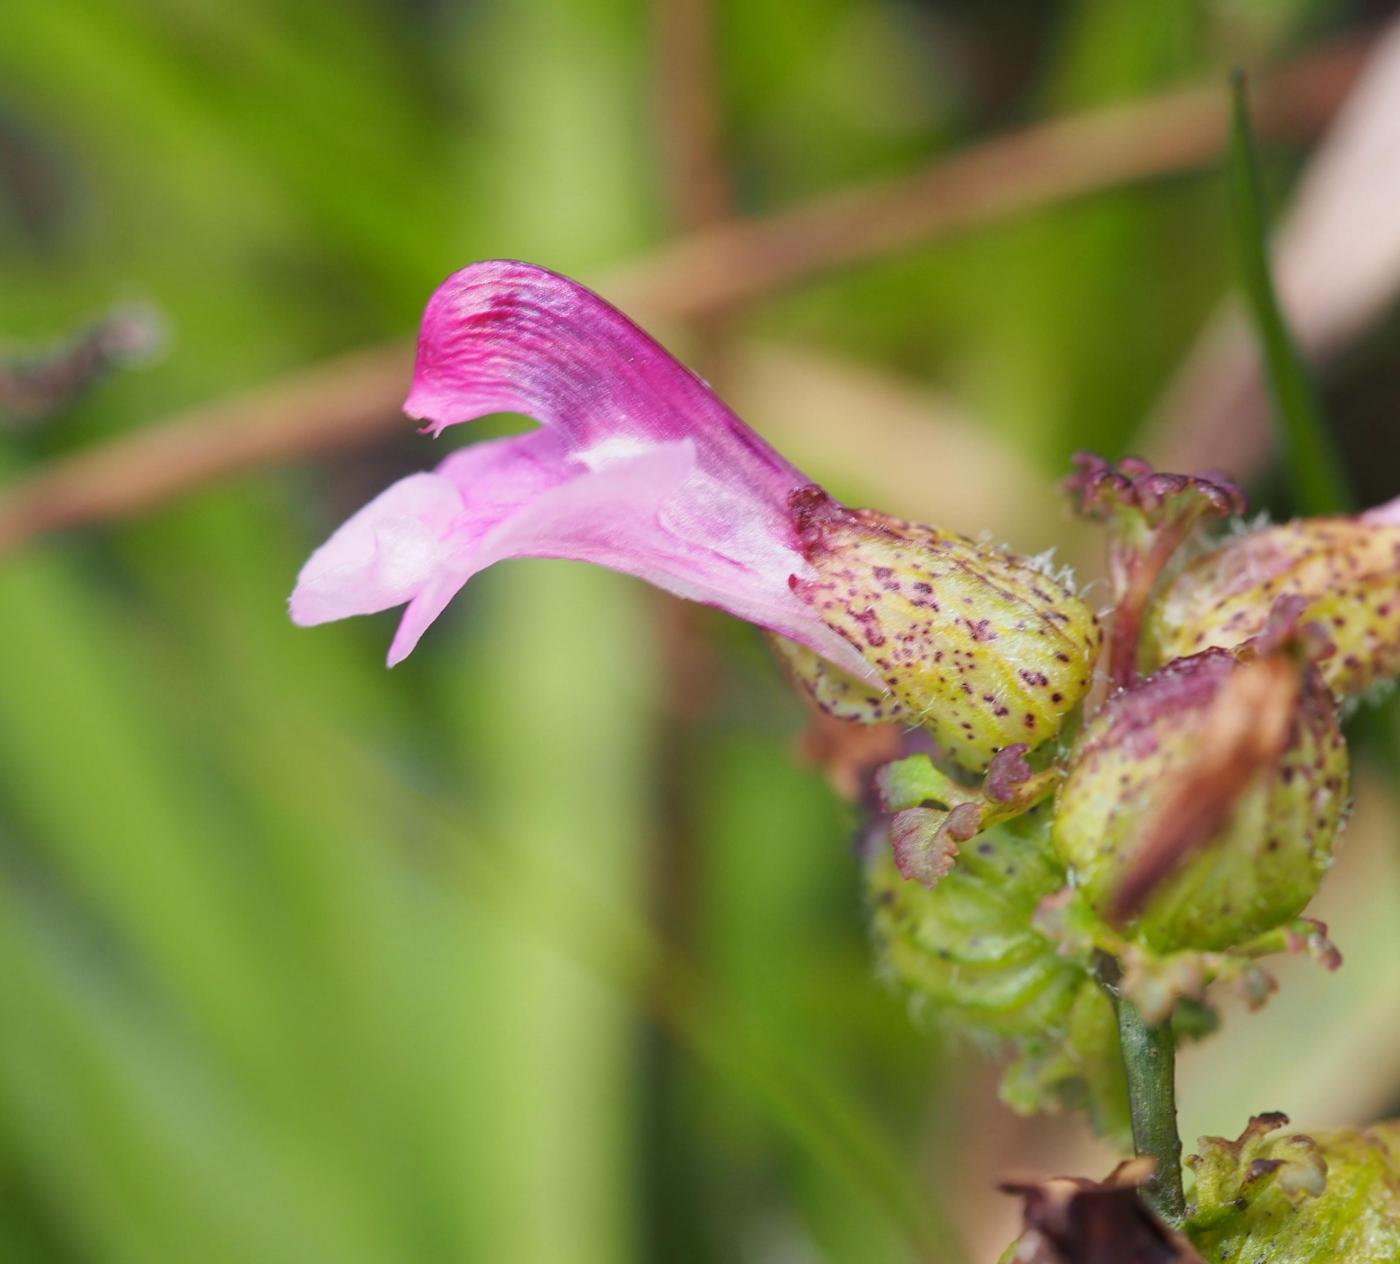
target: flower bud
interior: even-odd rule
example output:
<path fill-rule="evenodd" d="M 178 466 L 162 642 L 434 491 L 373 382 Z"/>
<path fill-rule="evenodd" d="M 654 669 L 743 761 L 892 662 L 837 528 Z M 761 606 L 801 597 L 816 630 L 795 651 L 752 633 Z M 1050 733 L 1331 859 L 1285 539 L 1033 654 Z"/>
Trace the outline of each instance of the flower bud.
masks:
<path fill-rule="evenodd" d="M 1318 664 L 1327 684 L 1339 696 L 1357 695 L 1371 684 L 1400 674 L 1400 525 L 1378 517 L 1304 519 L 1234 537 L 1182 570 L 1164 590 L 1148 621 L 1146 641 L 1160 662 L 1211 647 L 1233 647 L 1259 633 L 1278 598 L 1297 596 L 1304 600 L 1302 621 L 1322 624 L 1337 651 Z"/>
<path fill-rule="evenodd" d="M 1114 925 L 1137 916 L 1132 937 L 1158 953 L 1187 949 L 1220 950 L 1240 945 L 1294 917 L 1313 895 L 1326 868 L 1346 802 L 1347 757 L 1332 700 L 1314 669 L 1299 666 L 1283 652 L 1245 663 L 1221 649 L 1180 660 L 1110 698 L 1080 734 L 1057 798 L 1053 845 L 1096 914 Z"/>
<path fill-rule="evenodd" d="M 1336 1261 L 1348 1264 L 1391 1264 L 1400 1258 L 1400 1123 L 1393 1122 L 1362 1129 L 1337 1129 L 1306 1134 L 1282 1132 L 1288 1117 L 1277 1113 L 1254 1117 L 1238 1140 L 1210 1137 L 1200 1139 L 1200 1152 L 1186 1160 L 1195 1173 L 1195 1204 L 1187 1224 L 1190 1236 L 1207 1261 Z"/>
<path fill-rule="evenodd" d="M 792 589 L 867 660 L 909 720 L 925 727 L 954 760 L 969 768 L 982 769 L 998 749 L 1020 742 L 1033 749 L 1054 735 L 1087 688 L 1102 636 L 1091 612 L 1061 583 L 1024 558 L 959 535 L 909 523 L 871 511 L 845 509 L 814 487 L 794 494 L 793 508 L 802 550 L 816 577 L 793 579 Z"/>

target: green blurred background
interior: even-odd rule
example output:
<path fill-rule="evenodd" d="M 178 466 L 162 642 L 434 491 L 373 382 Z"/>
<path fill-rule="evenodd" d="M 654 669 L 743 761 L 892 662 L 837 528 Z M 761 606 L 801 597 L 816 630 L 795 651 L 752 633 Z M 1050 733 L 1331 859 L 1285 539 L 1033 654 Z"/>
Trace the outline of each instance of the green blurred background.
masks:
<path fill-rule="evenodd" d="M 372 437 L 191 486 L 123 520 L 18 543 L 0 565 L 0 1260 L 55 1262 L 744 1261 L 987 1261 L 1013 1231 L 1015 1208 L 993 1190 L 1002 1172 L 1104 1168 L 1078 1120 L 1018 1122 L 998 1104 L 989 1063 L 920 1023 L 872 975 L 852 840 L 858 818 L 796 746 L 805 716 L 752 632 L 611 575 L 564 563 L 518 562 L 481 576 L 400 669 L 382 667 L 393 615 L 299 632 L 283 604 L 306 553 L 373 491 L 493 425 L 431 443 L 388 415 Z M 1220 90 L 1231 62 L 1262 70 L 1338 46 L 1368 49 L 1390 6 L 1322 0 L 387 0 L 14 0 L 0 28 L 0 336 L 10 371 L 120 302 L 149 304 L 168 330 L 160 356 L 53 398 L 0 432 L 0 464 L 13 485 L 183 409 L 272 384 L 327 357 L 405 335 L 444 274 L 478 257 L 522 256 L 624 291 L 675 234 L 906 174 L 1011 128 L 1198 84 Z M 1181 360 L 1234 282 L 1220 147 L 1181 170 L 945 233 L 691 320 L 661 300 L 655 328 L 810 472 L 849 499 L 1084 559 L 1052 493 L 1073 449 L 1133 450 Z M 1302 1123 L 1343 1123 L 1400 1107 L 1396 807 L 1383 777 L 1363 771 L 1351 844 L 1326 899 L 1349 966 L 1335 978 L 1287 967 L 1283 996 L 1187 1057 L 1184 1132 L 1237 1132 L 1250 1111 L 1282 1107 Z M 1351 341 L 1324 379 L 1338 438 L 1368 500 L 1398 491 L 1396 327 L 1385 315 Z M 1330 109 L 1263 144 L 1268 194 L 1281 209 Z M 1245 470 L 1262 503 L 1290 510 L 1275 462 Z"/>

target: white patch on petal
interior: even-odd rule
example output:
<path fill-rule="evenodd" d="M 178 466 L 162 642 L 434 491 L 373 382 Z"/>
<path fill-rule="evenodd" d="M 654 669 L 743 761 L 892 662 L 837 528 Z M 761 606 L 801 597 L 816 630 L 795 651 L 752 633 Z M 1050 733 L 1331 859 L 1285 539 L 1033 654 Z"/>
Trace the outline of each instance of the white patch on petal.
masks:
<path fill-rule="evenodd" d="M 609 437 L 587 448 L 573 452 L 574 458 L 596 473 L 637 458 L 656 448 L 657 444 L 653 441 L 632 435 L 618 434 Z"/>

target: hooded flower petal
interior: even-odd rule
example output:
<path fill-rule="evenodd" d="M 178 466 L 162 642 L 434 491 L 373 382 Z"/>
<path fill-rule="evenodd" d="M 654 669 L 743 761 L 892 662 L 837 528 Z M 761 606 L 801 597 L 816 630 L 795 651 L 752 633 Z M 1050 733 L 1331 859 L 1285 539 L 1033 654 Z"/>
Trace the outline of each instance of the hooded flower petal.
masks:
<path fill-rule="evenodd" d="M 432 432 L 494 412 L 513 411 L 532 417 L 560 436 L 575 455 L 629 452 L 661 441 L 694 440 L 700 467 L 734 493 L 748 492 L 776 530 L 787 524 L 787 495 L 811 481 L 766 444 L 715 396 L 708 386 L 617 310 L 578 283 L 533 265 L 509 261 L 489 261 L 468 266 L 447 279 L 430 298 L 421 324 L 412 389 L 404 407 L 408 415 L 426 420 Z"/>
<path fill-rule="evenodd" d="M 504 557 L 531 556 L 579 559 L 635 575 L 682 596 L 719 607 L 808 647 L 859 680 L 873 677 L 863 658 L 793 592 L 789 581 L 812 575 L 800 549 L 788 500 L 810 481 L 759 439 L 694 376 L 616 310 L 571 281 L 528 264 L 493 262 L 471 266 L 449 278 L 431 299 L 422 324 L 414 382 L 405 411 L 428 420 L 433 431 L 495 411 L 517 411 L 541 421 L 542 429 L 516 438 L 480 444 L 449 457 L 433 472 L 397 483 L 344 525 L 306 564 L 291 603 L 295 621 L 314 623 L 409 603 L 389 658 L 399 662 L 473 573 Z"/>

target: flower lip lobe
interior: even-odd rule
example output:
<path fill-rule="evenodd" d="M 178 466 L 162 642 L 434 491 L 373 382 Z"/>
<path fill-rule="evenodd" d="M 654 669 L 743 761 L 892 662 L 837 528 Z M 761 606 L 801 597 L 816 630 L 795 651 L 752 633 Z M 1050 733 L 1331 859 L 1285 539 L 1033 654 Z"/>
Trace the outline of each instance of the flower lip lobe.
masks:
<path fill-rule="evenodd" d="M 409 600 L 432 574 L 440 559 L 443 538 L 460 508 L 460 499 L 452 481 L 433 474 L 415 474 L 393 485 L 340 527 L 305 565 L 289 605 L 294 623 L 304 626 L 391 608 Z"/>

